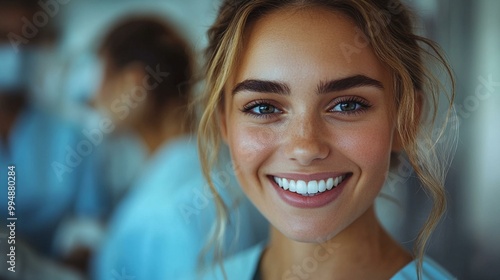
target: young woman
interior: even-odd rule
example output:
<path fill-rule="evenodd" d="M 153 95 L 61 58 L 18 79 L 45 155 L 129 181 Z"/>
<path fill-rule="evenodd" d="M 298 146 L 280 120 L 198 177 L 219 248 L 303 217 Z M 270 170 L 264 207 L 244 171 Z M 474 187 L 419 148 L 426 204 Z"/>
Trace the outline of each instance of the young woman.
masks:
<path fill-rule="evenodd" d="M 199 146 L 205 175 L 210 174 L 221 139 L 229 147 L 238 180 L 245 193 L 272 225 L 269 242 L 228 261 L 207 278 L 224 279 L 448 279 L 453 277 L 423 254 L 425 243 L 446 207 L 443 186 L 444 173 L 433 141 L 433 124 L 436 114 L 439 83 L 428 71 L 425 63 L 429 57 L 444 68 L 453 80 L 447 65 L 434 43 L 413 33 L 409 12 L 399 1 L 335 0 L 246 0 L 240 1 L 224 1 L 216 22 L 209 32 L 207 79 L 208 90 L 202 100 L 203 113 L 199 130 Z M 405 153 L 425 189 L 434 200 L 432 212 L 417 240 L 415 254 L 408 253 L 382 228 L 374 212 L 374 201 L 385 182 L 391 163 L 391 153 Z M 220 201 L 219 216 L 223 219 L 227 213 Z M 450 110 L 454 93 L 447 99 Z"/>

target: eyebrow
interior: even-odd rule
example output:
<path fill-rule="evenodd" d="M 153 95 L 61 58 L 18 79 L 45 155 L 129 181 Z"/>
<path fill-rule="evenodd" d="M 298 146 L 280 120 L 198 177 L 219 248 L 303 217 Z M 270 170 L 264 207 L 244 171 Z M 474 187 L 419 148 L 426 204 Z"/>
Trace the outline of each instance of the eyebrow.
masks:
<path fill-rule="evenodd" d="M 289 87 L 284 83 L 272 81 L 249 79 L 251 80 L 246 80 L 237 84 L 232 92 L 233 95 L 241 91 L 247 91 L 263 93 L 274 93 L 278 94 L 289 95 L 291 91 Z"/>
<path fill-rule="evenodd" d="M 366 76 L 364 75 L 357 75 L 335 80 L 328 81 L 326 82 L 322 82 L 318 85 L 317 92 L 319 94 L 323 94 L 327 93 L 347 90 L 353 88 L 369 86 L 374 87 L 380 89 L 384 89 L 382 82 Z"/>
<path fill-rule="evenodd" d="M 323 80 L 317 87 L 317 94 L 322 94 L 346 90 L 353 88 L 360 87 L 369 86 L 381 89 L 384 89 L 382 82 L 366 76 L 364 75 L 356 75 L 343 78 L 324 82 Z M 285 83 L 273 81 L 250 79 L 237 84 L 232 91 L 233 95 L 241 91 L 246 91 L 264 93 L 272 93 L 284 95 L 289 95 L 291 91 L 288 85 Z"/>

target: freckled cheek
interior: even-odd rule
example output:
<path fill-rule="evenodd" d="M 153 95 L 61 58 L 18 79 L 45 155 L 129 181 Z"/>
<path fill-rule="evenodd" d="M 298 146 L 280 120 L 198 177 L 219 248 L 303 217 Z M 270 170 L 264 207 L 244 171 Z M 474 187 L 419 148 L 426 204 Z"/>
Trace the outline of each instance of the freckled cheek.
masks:
<path fill-rule="evenodd" d="M 268 129 L 257 127 L 246 126 L 240 123 L 238 126 L 234 126 L 229 131 L 229 142 L 232 158 L 234 162 L 242 172 L 237 175 L 242 175 L 247 176 L 256 174 L 263 163 L 271 156 L 274 149 L 274 143 L 273 139 L 276 139 L 275 134 Z"/>
<path fill-rule="evenodd" d="M 389 128 L 371 127 L 357 130 L 347 134 L 339 140 L 339 148 L 345 156 L 360 168 L 362 173 L 372 173 L 383 174 L 387 172 L 391 148 L 391 134 Z"/>

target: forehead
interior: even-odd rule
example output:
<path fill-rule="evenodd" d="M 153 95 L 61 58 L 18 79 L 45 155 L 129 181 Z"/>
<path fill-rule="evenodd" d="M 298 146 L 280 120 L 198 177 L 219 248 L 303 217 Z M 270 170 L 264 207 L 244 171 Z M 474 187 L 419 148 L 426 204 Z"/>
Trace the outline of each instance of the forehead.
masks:
<path fill-rule="evenodd" d="M 347 16 L 339 12 L 319 7 L 308 7 L 306 8 L 286 8 L 271 12 L 249 25 L 245 31 L 243 50 L 233 78 L 240 80 L 248 78 L 260 78 L 282 80 L 292 77 L 296 81 L 305 80 L 323 80 L 357 74 L 362 74 L 382 80 L 389 74 L 383 64 L 378 60 L 370 46 L 366 41 L 360 28 Z"/>

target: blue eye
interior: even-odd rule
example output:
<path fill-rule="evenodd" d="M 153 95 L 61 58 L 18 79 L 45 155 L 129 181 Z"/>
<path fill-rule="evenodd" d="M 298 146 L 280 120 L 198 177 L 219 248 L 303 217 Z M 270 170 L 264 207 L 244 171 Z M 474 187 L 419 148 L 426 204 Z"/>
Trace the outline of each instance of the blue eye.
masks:
<path fill-rule="evenodd" d="M 249 111 L 251 111 L 256 114 L 270 114 L 279 112 L 275 107 L 269 104 L 261 104 L 254 107 Z"/>
<path fill-rule="evenodd" d="M 328 111 L 339 113 L 347 114 L 354 113 L 358 113 L 371 107 L 371 106 L 366 100 L 359 98 L 355 97 L 351 97 L 346 99 L 342 99 L 336 102 L 334 107 Z"/>
<path fill-rule="evenodd" d="M 282 113 L 283 112 L 276 107 L 276 106 L 272 105 L 265 101 L 255 101 L 246 105 L 242 110 L 244 112 L 252 115 L 261 116 L 276 114 Z"/>
<path fill-rule="evenodd" d="M 358 110 L 364 107 L 363 106 L 363 105 L 357 102 L 351 101 L 347 101 L 349 102 L 342 102 L 336 105 L 332 110 L 332 111 L 345 112 L 349 112 Z"/>

